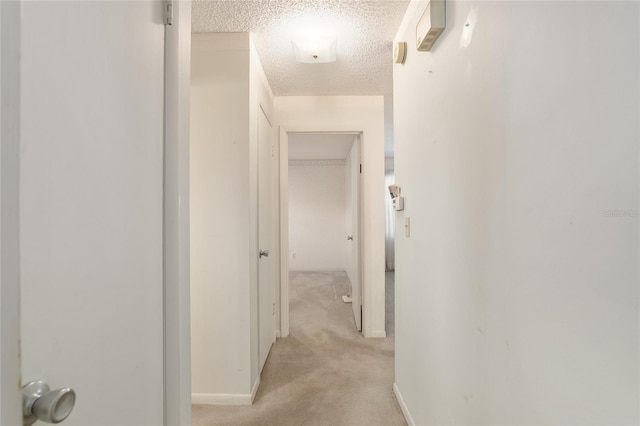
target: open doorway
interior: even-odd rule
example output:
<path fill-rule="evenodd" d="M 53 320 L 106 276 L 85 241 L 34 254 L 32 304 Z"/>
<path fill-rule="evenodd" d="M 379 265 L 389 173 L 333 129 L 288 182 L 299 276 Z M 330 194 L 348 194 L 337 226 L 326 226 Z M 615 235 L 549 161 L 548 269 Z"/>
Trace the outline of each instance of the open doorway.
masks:
<path fill-rule="evenodd" d="M 322 282 L 325 288 L 319 287 L 317 291 L 333 291 L 333 298 L 349 304 L 353 313 L 352 320 L 353 326 L 357 331 L 362 331 L 361 238 L 360 223 L 360 134 L 353 133 L 290 133 L 288 139 L 288 248 L 289 298 L 282 303 L 288 308 L 289 303 L 303 302 L 296 299 L 312 293 L 297 290 L 300 284 L 313 285 Z"/>
<path fill-rule="evenodd" d="M 343 302 L 351 305 L 354 328 L 359 331 L 363 330 L 365 305 L 362 266 L 362 196 L 361 187 L 362 165 L 361 156 L 362 132 L 323 132 L 287 131 L 280 129 L 280 268 L 282 272 L 280 283 L 280 314 L 282 337 L 289 335 L 290 272 L 334 270 L 343 272 L 347 279 L 348 287 Z M 332 221 L 335 225 L 330 232 L 326 232 L 326 225 Z M 331 204 L 326 203 L 326 198 L 334 200 Z"/>

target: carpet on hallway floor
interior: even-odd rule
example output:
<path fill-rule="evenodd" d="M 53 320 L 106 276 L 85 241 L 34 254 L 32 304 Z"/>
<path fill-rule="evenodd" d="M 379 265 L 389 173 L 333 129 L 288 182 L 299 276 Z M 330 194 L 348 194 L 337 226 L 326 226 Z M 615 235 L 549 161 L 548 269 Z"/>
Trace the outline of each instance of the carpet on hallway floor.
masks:
<path fill-rule="evenodd" d="M 364 339 L 355 328 L 351 305 L 342 302 L 342 296 L 348 293 L 348 278 L 344 272 L 296 272 L 290 274 L 290 337 L 276 340 L 262 373 L 262 381 L 253 406 L 215 406 L 193 405 L 193 426 L 224 425 L 369 425 L 392 426 L 406 424 L 392 390 L 394 378 L 393 308 L 393 274 L 387 274 L 387 339 Z"/>

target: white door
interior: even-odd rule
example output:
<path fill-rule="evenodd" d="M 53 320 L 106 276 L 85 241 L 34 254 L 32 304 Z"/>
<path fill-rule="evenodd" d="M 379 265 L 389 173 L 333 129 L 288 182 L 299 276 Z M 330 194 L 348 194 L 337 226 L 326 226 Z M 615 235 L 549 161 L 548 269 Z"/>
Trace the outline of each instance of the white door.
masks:
<path fill-rule="evenodd" d="M 22 383 L 43 379 L 53 388 L 72 387 L 77 394 L 76 406 L 64 425 L 163 425 L 163 179 L 164 31 L 162 5 L 160 1 L 22 2 L 22 18 L 20 198 Z"/>
<path fill-rule="evenodd" d="M 258 187 L 259 207 L 258 205 L 259 246 L 261 253 L 259 263 L 258 289 L 259 293 L 259 355 L 260 365 L 259 370 L 261 371 L 265 363 L 272 345 L 275 339 L 275 319 L 273 271 L 273 260 L 274 255 L 272 247 L 271 190 L 272 176 L 271 172 L 272 152 L 272 128 L 263 111 L 260 108 L 258 128 L 258 174 L 259 178 Z M 270 255 L 266 255 L 266 251 L 270 251 Z"/>
<path fill-rule="evenodd" d="M 361 171 L 360 148 L 360 137 L 356 136 L 351 151 L 348 158 L 349 162 L 348 191 L 351 199 L 346 201 L 349 203 L 350 223 L 347 223 L 351 240 L 351 261 L 349 267 L 348 273 L 351 285 L 352 309 L 357 330 L 362 331 L 362 292 L 360 258 L 361 237 L 360 226 L 360 187 Z"/>
<path fill-rule="evenodd" d="M 0 244 L 0 425 L 18 425 L 22 421 L 20 388 L 19 309 L 19 255 L 18 229 L 19 219 L 18 213 L 19 147 L 19 69 L 20 3 L 3 1 L 0 5 Z"/>

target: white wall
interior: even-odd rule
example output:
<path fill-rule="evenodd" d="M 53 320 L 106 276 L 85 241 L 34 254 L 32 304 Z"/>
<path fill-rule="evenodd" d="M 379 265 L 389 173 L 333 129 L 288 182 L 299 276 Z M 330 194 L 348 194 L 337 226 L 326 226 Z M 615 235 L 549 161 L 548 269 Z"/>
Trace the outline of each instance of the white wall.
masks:
<path fill-rule="evenodd" d="M 346 171 L 344 160 L 289 160 L 289 250 L 290 254 L 289 265 L 291 271 L 345 271 L 347 267 L 347 252 L 348 245 L 345 219 L 346 211 L 345 176 Z"/>
<path fill-rule="evenodd" d="M 191 147 L 190 182 L 191 196 L 191 284 L 192 352 L 192 387 L 195 402 L 202 402 L 194 395 L 247 394 L 250 388 L 250 261 L 248 256 L 250 235 L 249 160 L 249 34 L 194 34 L 192 40 Z"/>
<path fill-rule="evenodd" d="M 398 233 L 396 244 L 396 385 L 408 415 L 417 424 L 638 424 L 639 392 L 638 314 L 639 102 L 639 4 L 627 2 L 447 2 L 447 28 L 430 53 L 417 52 L 411 43 L 425 3 L 411 5 L 396 39 L 409 41 L 406 65 L 394 65 L 396 180 L 406 198 L 406 210 L 396 216 L 397 229 L 402 230 L 404 217 L 411 217 L 411 237 Z"/>
<path fill-rule="evenodd" d="M 192 387 L 194 403 L 225 404 L 249 404 L 255 396 L 259 382 L 258 248 L 258 133 L 257 129 L 259 108 L 263 109 L 268 118 L 272 119 L 272 95 L 250 37 L 247 33 L 193 34 L 192 47 L 191 141 L 191 308 L 192 338 Z"/>
<path fill-rule="evenodd" d="M 394 153 L 393 148 L 394 144 L 393 137 L 394 133 L 393 114 L 393 95 L 389 94 L 384 96 L 384 116 L 385 124 L 384 122 L 385 134 L 385 158 L 393 158 Z"/>
<path fill-rule="evenodd" d="M 365 308 L 363 309 L 365 337 L 385 337 L 384 320 L 384 182 L 384 105 L 382 96 L 328 96 L 324 97 L 302 96 L 274 97 L 276 120 L 285 132 L 308 132 L 319 131 L 352 132 L 362 131 L 363 190 L 364 230 L 364 248 L 363 271 Z"/>

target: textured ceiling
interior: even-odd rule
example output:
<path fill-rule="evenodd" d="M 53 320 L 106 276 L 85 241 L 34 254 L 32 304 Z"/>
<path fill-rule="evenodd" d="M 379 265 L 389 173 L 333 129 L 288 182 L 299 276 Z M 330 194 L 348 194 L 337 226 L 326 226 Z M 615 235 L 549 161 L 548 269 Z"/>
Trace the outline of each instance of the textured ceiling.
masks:
<path fill-rule="evenodd" d="M 288 138 L 289 156 L 289 160 L 344 160 L 348 155 L 355 138 L 355 134 L 321 134 L 299 133 L 290 133 Z"/>
<path fill-rule="evenodd" d="M 194 0 L 193 5 L 192 32 L 253 32 L 255 44 L 274 94 L 281 96 L 292 95 L 383 95 L 392 93 L 392 42 L 408 4 L 407 0 L 240 0 Z M 292 33 L 317 21 L 337 32 L 337 62 L 324 64 L 302 64 L 295 61 L 291 45 Z"/>

